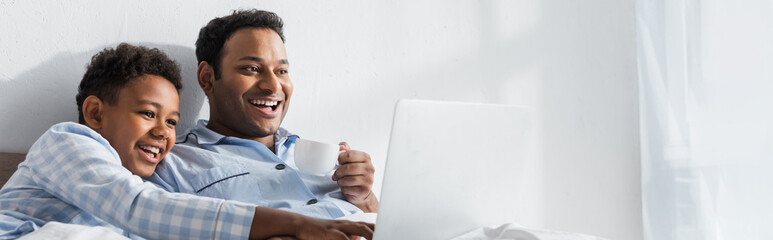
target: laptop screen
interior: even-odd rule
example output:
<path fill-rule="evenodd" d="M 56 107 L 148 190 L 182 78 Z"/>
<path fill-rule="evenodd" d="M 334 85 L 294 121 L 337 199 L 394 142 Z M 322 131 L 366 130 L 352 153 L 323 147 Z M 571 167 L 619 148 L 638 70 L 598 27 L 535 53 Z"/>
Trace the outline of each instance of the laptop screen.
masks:
<path fill-rule="evenodd" d="M 531 114 L 527 108 L 504 105 L 416 100 L 401 100 L 396 104 L 385 170 L 376 229 L 374 240 L 395 239 L 449 239 L 479 227 L 518 221 L 517 186 L 526 170 L 523 165 L 530 144 Z"/>

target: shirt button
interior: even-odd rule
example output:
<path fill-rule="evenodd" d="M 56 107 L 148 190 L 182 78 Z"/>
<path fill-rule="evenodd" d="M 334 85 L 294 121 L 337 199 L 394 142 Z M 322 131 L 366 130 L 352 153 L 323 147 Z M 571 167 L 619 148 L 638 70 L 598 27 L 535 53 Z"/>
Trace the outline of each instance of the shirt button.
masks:
<path fill-rule="evenodd" d="M 286 168 L 287 167 L 283 164 L 278 164 L 274 167 L 278 170 L 282 170 Z"/>
<path fill-rule="evenodd" d="M 312 199 L 308 201 L 307 204 L 310 205 L 317 203 L 319 201 L 316 199 Z"/>

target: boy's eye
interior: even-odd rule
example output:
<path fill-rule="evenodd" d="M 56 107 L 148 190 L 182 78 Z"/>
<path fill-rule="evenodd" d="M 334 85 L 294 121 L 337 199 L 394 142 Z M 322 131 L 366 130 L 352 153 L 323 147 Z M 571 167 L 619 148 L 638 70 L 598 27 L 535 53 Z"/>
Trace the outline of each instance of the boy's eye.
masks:
<path fill-rule="evenodd" d="M 146 111 L 142 111 L 144 112 L 139 112 L 149 118 L 154 118 L 155 116 L 156 115 L 152 112 Z"/>
<path fill-rule="evenodd" d="M 173 120 L 169 119 L 171 120 L 167 120 L 166 123 L 172 126 L 176 126 L 177 122 L 178 121 Z"/>

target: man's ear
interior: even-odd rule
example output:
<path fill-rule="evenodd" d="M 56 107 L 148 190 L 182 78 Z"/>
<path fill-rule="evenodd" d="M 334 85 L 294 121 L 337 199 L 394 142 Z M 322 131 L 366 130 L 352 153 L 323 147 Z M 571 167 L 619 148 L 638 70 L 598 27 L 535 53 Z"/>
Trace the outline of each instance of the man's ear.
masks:
<path fill-rule="evenodd" d="M 213 67 L 206 61 L 203 61 L 199 63 L 197 71 L 197 76 L 198 82 L 201 88 L 205 94 L 209 97 L 213 91 L 213 86 L 215 79 L 215 75 Z"/>
<path fill-rule="evenodd" d="M 84 101 L 82 105 L 82 111 L 86 125 L 91 128 L 98 132 L 102 126 L 102 117 L 105 103 L 100 99 L 93 95 L 89 95 Z"/>

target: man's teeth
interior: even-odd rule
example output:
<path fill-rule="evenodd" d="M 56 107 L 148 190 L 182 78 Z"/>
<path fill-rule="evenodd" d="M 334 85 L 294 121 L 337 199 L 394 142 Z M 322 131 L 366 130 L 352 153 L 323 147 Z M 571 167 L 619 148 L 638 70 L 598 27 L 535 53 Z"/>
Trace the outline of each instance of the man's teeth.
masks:
<path fill-rule="evenodd" d="M 250 100 L 251 104 L 256 105 L 261 105 L 270 107 L 275 106 L 278 104 L 278 101 L 274 101 L 258 100 Z"/>
<path fill-rule="evenodd" d="M 160 151 L 160 149 L 156 147 L 148 146 L 140 146 L 140 148 L 151 152 L 155 154 L 158 154 Z"/>

